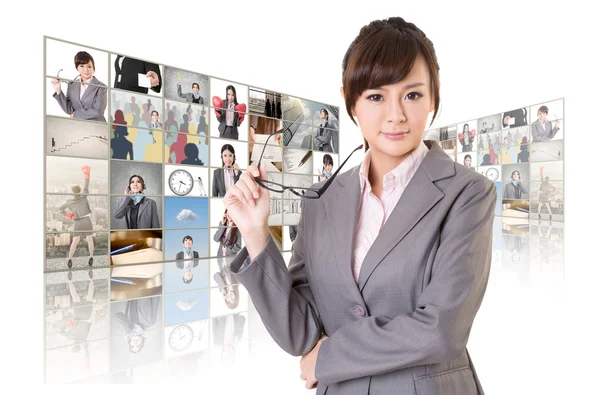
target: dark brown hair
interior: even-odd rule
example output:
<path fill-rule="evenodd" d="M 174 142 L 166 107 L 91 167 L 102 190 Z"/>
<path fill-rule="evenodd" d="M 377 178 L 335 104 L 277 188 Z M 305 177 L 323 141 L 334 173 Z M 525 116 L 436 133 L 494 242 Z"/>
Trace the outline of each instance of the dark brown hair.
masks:
<path fill-rule="evenodd" d="M 343 92 L 347 112 L 352 120 L 356 124 L 352 112 L 357 100 L 365 90 L 396 83 L 404 79 L 410 72 L 418 55 L 422 54 L 428 66 L 430 79 L 430 89 L 433 96 L 435 109 L 433 119 L 437 116 L 440 100 L 439 66 L 433 44 L 421 30 L 415 24 L 406 22 L 402 17 L 393 17 L 374 21 L 362 27 L 358 35 L 350 45 L 344 57 L 342 66 L 343 72 Z M 369 147 L 368 142 L 364 140 L 365 152 Z"/>
<path fill-rule="evenodd" d="M 75 65 L 76 69 L 79 65 L 84 65 L 90 62 L 91 60 L 94 69 L 95 71 L 95 63 L 93 57 L 88 53 L 84 51 L 80 51 L 75 55 L 74 60 Z"/>

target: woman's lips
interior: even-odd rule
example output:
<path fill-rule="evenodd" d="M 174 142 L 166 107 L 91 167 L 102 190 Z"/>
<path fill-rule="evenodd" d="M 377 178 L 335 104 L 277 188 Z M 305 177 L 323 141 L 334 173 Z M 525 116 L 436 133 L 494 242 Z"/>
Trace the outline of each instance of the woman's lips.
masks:
<path fill-rule="evenodd" d="M 400 140 L 405 138 L 410 132 L 394 132 L 392 133 L 383 133 L 386 137 L 392 140 Z"/>

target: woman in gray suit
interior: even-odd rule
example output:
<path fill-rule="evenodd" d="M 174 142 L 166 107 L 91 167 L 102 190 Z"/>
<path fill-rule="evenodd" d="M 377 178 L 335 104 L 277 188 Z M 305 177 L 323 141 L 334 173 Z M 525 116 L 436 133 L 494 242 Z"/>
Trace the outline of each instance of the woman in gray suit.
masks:
<path fill-rule="evenodd" d="M 241 249 L 241 235 L 239 230 L 226 209 L 223 217 L 219 224 L 219 228 L 214 235 L 213 240 L 220 243 L 217 255 L 218 257 L 236 255 Z"/>
<path fill-rule="evenodd" d="M 118 219 L 125 218 L 127 229 L 137 229 L 160 228 L 160 224 L 158 215 L 156 202 L 153 200 L 144 196 L 143 192 L 146 188 L 145 183 L 142 177 L 138 175 L 132 175 L 129 180 L 129 184 L 125 191 L 125 196 L 120 199 L 117 206 L 114 217 Z"/>
<path fill-rule="evenodd" d="M 222 168 L 215 169 L 213 173 L 212 194 L 213 197 L 224 197 L 229 187 L 237 183 L 242 173 L 236 161 L 235 150 L 233 146 L 229 144 L 224 144 L 221 149 Z"/>
<path fill-rule="evenodd" d="M 250 166 L 225 196 L 224 204 L 242 234 L 246 246 L 235 256 L 230 269 L 246 289 L 270 334 L 285 351 L 302 357 L 299 368 L 307 389 L 317 386 L 316 395 L 390 394 L 417 395 L 473 395 L 484 394 L 466 346 L 474 319 L 483 299 L 490 271 L 496 190 L 494 182 L 454 162 L 435 141 L 421 141 L 430 112 L 436 117 L 440 101 L 439 66 L 433 44 L 418 27 L 397 17 L 373 22 L 362 28 L 343 59 L 342 92 L 348 114 L 360 127 L 366 150 L 364 162 L 340 175 L 337 170 L 328 180 L 297 192 L 302 196 L 302 209 L 291 259 L 288 267 L 269 232 L 270 193 L 263 180 L 267 179 L 266 167 Z"/>
<path fill-rule="evenodd" d="M 104 114 L 107 104 L 107 86 L 94 77 L 95 65 L 94 61 L 91 55 L 84 51 L 80 51 L 75 56 L 74 60 L 76 69 L 80 74 L 79 81 L 72 81 L 68 82 L 67 92 L 66 96 L 61 89 L 61 83 L 59 79 L 52 79 L 51 82 L 55 91 L 53 95 L 64 112 L 68 114 L 71 118 L 101 121 L 106 122 Z"/>

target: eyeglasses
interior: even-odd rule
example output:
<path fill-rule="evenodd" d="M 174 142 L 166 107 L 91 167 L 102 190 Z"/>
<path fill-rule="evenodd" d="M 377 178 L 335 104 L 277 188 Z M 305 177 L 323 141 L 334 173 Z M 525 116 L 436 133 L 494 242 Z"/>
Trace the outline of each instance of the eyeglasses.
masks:
<path fill-rule="evenodd" d="M 322 196 L 331 184 L 333 180 L 337 175 L 353 153 L 363 148 L 362 144 L 353 150 L 350 154 L 338 168 L 332 176 L 319 188 L 302 187 L 286 186 L 273 181 L 260 179 L 259 177 L 254 177 L 257 183 L 262 187 L 273 192 L 282 193 L 286 190 L 288 190 L 294 194 L 302 198 L 313 199 L 317 199 Z M 269 135 L 264 144 L 257 167 L 260 169 L 262 158 L 268 142 L 272 136 L 283 133 L 285 129 L 281 129 Z"/>

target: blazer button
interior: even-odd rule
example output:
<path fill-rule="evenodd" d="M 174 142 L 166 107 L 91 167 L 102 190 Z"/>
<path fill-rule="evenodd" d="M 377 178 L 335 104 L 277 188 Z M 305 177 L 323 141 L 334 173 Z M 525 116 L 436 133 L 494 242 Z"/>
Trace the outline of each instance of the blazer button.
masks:
<path fill-rule="evenodd" d="M 360 305 L 356 305 L 355 308 L 354 307 L 356 313 L 361 316 L 365 316 L 365 312 L 364 308 Z"/>

